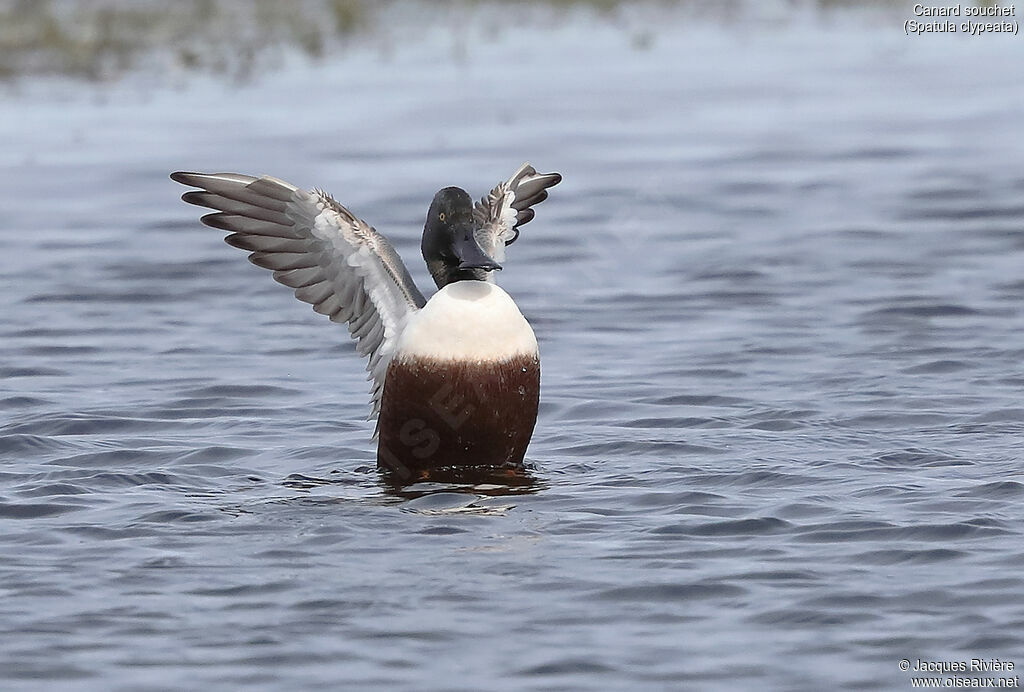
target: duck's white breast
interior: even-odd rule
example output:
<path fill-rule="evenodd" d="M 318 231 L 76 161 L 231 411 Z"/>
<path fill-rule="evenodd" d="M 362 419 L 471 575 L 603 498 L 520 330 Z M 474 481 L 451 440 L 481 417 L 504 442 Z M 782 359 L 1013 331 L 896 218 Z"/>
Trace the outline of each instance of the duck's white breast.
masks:
<path fill-rule="evenodd" d="M 400 337 L 396 351 L 396 358 L 413 357 L 443 360 L 479 361 L 499 361 L 522 355 L 536 355 L 538 350 L 536 339 L 532 329 L 510 296 L 495 284 L 479 281 L 459 281 L 445 286 L 434 295 L 421 310 L 411 316 Z"/>

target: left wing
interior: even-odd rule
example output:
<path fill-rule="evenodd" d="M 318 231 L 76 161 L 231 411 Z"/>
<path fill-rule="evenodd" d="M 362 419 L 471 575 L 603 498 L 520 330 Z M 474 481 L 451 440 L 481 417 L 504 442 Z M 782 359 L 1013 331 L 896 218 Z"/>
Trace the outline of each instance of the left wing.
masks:
<path fill-rule="evenodd" d="M 531 206 L 538 204 L 548 197 L 547 189 L 559 183 L 563 179 L 559 173 L 538 173 L 527 161 L 508 180 L 500 183 L 486 196 L 476 203 L 473 214 L 478 226 L 476 238 L 482 249 L 498 262 L 505 260 L 505 246 L 515 241 L 519 234 L 518 227 L 527 223 L 536 215 Z"/>
<path fill-rule="evenodd" d="M 383 236 L 321 190 L 307 191 L 270 176 L 256 177 L 232 173 L 175 172 L 170 178 L 184 185 L 201 189 L 183 194 L 183 201 L 217 211 L 200 218 L 205 225 L 231 232 L 225 239 L 231 245 L 251 252 L 250 262 L 273 271 L 273 279 L 293 289 L 295 296 L 335 322 L 346 323 L 360 353 L 370 359 L 367 368 L 372 379 L 371 418 L 378 414 L 387 368 L 408 318 L 426 303 L 392 245 Z"/>

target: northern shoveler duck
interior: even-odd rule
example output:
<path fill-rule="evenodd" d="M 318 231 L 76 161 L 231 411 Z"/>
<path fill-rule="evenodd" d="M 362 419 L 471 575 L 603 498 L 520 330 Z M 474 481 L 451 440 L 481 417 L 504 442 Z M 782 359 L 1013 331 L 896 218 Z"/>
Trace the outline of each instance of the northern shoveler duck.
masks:
<path fill-rule="evenodd" d="M 249 261 L 273 271 L 273 279 L 293 289 L 296 296 L 335 322 L 346 323 L 360 353 L 369 357 L 372 418 L 377 415 L 378 465 L 408 480 L 437 467 L 512 466 L 521 465 L 536 422 L 539 397 L 539 356 L 536 336 L 511 297 L 494 283 L 494 272 L 501 269 L 506 247 L 519 237 L 519 228 L 534 218 L 533 206 L 547 198 L 547 189 L 562 181 L 559 173 L 539 173 L 527 163 L 476 203 L 459 187 L 445 187 L 435 195 L 428 211 L 421 241 L 422 255 L 439 290 L 427 302 L 389 240 L 321 190 L 303 190 L 276 178 L 224 173 L 175 172 L 171 179 L 202 190 L 184 193 L 182 200 L 218 211 L 201 217 L 203 224 L 230 232 L 225 242 L 250 252 Z"/>

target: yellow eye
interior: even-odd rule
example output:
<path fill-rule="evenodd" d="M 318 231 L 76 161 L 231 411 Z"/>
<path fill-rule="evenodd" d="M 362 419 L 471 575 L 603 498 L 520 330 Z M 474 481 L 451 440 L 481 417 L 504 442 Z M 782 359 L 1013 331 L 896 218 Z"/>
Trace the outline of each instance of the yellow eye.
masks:
<path fill-rule="evenodd" d="M 442 223 L 443 222 L 446 220 L 446 214 L 443 212 L 442 211 L 439 215 L 439 219 Z"/>

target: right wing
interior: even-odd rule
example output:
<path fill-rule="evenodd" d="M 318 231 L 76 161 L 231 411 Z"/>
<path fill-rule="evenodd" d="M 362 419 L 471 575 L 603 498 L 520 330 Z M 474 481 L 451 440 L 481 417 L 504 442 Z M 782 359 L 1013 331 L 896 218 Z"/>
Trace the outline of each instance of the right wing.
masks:
<path fill-rule="evenodd" d="M 274 279 L 293 289 L 297 299 L 313 304 L 313 309 L 336 322 L 346 322 L 361 354 L 369 356 L 368 370 L 373 381 L 371 419 L 378 414 L 385 376 L 398 339 L 410 315 L 425 305 L 425 300 L 392 245 L 384 237 L 321 190 L 306 191 L 269 176 L 257 177 L 231 173 L 212 174 L 176 172 L 169 177 L 182 184 L 202 189 L 183 194 L 183 201 L 219 211 L 200 218 L 205 225 L 233 232 L 224 239 L 231 245 L 251 252 L 249 258 L 254 264 L 272 270 Z"/>
<path fill-rule="evenodd" d="M 555 186 L 563 179 L 559 173 L 538 173 L 527 161 L 508 180 L 500 183 L 475 205 L 474 216 L 478 226 L 476 237 L 484 252 L 500 263 L 505 259 L 505 246 L 514 242 L 519 236 L 519 227 L 529 222 L 536 215 L 532 207 L 548 198 L 547 188 Z"/>

